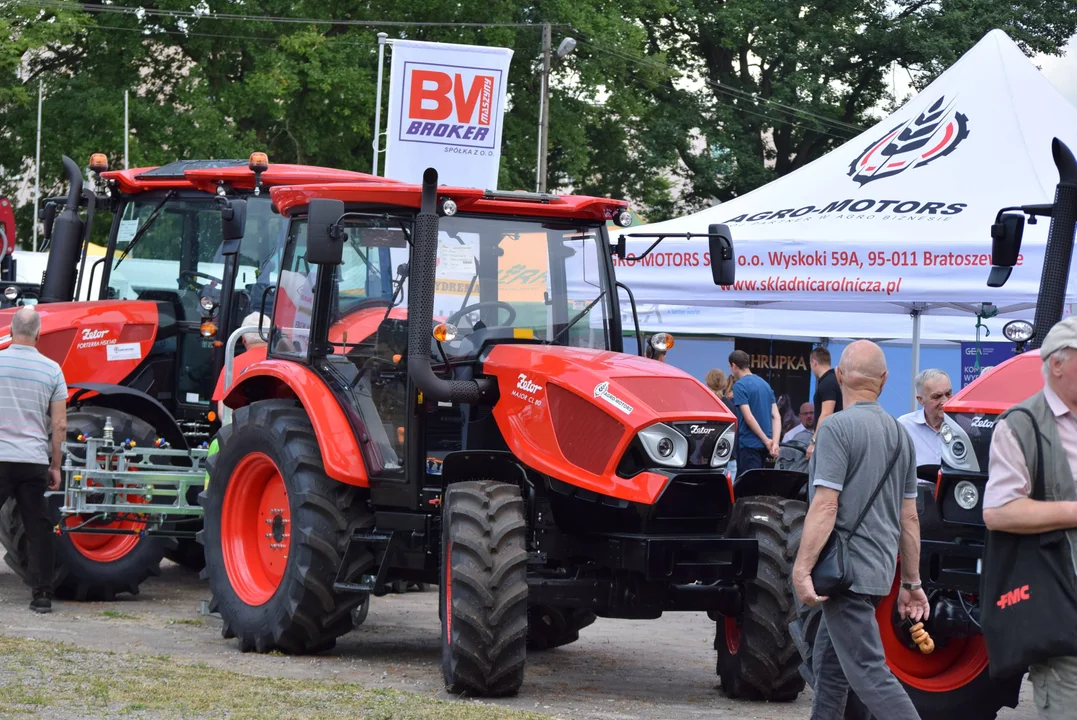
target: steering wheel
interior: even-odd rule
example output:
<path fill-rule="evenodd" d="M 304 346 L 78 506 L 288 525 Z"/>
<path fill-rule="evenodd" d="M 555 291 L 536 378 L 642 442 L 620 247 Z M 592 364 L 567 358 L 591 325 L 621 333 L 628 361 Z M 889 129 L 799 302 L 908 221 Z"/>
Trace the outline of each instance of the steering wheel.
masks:
<path fill-rule="evenodd" d="M 456 325 L 457 321 L 469 313 L 484 307 L 495 307 L 499 309 L 504 309 L 510 314 L 504 325 L 511 326 L 517 315 L 517 311 L 512 305 L 502 301 L 481 301 L 464 307 L 449 316 L 446 321 L 447 324 Z"/>
<path fill-rule="evenodd" d="M 223 286 L 223 280 L 199 271 L 182 271 L 179 276 L 178 280 L 180 280 L 181 288 L 185 286 L 189 289 L 194 290 L 198 290 L 205 286 L 207 283 L 200 286 L 193 282 L 193 278 L 203 278 L 219 286 Z M 191 278 L 191 280 L 186 280 L 186 278 Z"/>

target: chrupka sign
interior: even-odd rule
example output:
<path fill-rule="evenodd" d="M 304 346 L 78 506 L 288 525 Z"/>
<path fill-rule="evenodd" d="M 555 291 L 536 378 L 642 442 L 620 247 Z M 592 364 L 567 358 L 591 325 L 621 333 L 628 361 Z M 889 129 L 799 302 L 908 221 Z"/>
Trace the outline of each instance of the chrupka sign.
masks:
<path fill-rule="evenodd" d="M 433 166 L 438 172 L 440 184 L 496 190 L 500 159 L 507 80 L 512 51 L 504 48 L 395 40 L 393 46 L 385 167 L 385 177 L 420 184 L 425 169 Z"/>

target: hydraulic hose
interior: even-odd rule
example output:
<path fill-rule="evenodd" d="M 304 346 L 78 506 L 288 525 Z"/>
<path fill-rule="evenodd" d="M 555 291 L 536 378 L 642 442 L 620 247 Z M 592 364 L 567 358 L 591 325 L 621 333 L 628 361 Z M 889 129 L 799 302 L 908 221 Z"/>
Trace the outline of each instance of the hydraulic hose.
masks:
<path fill-rule="evenodd" d="M 1060 178 L 1056 191 L 1049 234 L 1046 248 L 1034 321 L 1034 333 L 1030 343 L 1030 350 L 1039 348 L 1051 327 L 1061 320 L 1073 249 L 1075 228 L 1077 228 L 1077 161 L 1068 147 L 1056 137 L 1052 143 L 1052 153 Z"/>

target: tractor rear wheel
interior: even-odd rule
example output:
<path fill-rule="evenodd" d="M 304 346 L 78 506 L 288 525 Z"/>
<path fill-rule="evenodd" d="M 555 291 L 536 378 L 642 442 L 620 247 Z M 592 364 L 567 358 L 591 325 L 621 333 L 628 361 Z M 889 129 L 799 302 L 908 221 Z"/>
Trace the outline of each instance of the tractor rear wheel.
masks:
<path fill-rule="evenodd" d="M 595 622 L 596 614 L 586 609 L 575 609 L 544 606 L 531 606 L 528 611 L 528 629 L 527 646 L 528 650 L 539 651 L 549 650 L 576 642 L 579 638 L 579 631 Z"/>
<path fill-rule="evenodd" d="M 717 652 L 716 672 L 720 677 L 723 692 L 729 697 L 782 702 L 792 702 L 805 687 L 799 672 L 800 658 L 787 627 L 795 616 L 796 608 L 789 580 L 806 513 L 804 502 L 773 497 L 750 497 L 736 501 L 726 536 L 738 538 L 750 538 L 758 540 L 758 568 L 756 577 L 746 583 L 744 613 L 738 618 L 730 617 L 719 619 L 716 624 L 715 648 Z"/>
<path fill-rule="evenodd" d="M 373 523 L 360 489 L 327 478 L 314 431 L 305 410 L 292 400 L 259 401 L 236 411 L 232 422 L 218 432 L 219 451 L 206 460 L 211 481 L 199 499 L 205 513 L 200 540 L 205 547 L 206 567 L 203 576 L 208 578 L 212 594 L 211 611 L 219 612 L 223 621 L 222 636 L 238 638 L 241 651 L 268 652 L 275 649 L 298 655 L 332 649 L 338 637 L 354 628 L 353 610 L 363 602 L 366 593 L 334 591 L 333 585 L 354 528 Z"/>
<path fill-rule="evenodd" d="M 138 594 L 141 583 L 151 576 L 160 574 L 160 563 L 169 542 L 165 539 L 138 535 L 145 525 L 133 520 L 119 520 L 111 522 L 94 522 L 87 526 L 94 529 L 107 528 L 126 531 L 132 534 L 101 534 L 67 533 L 54 537 L 55 560 L 54 593 L 59 598 L 83 601 L 111 601 L 120 593 Z M 85 406 L 67 414 L 67 441 L 76 443 L 79 435 L 102 439 L 106 418 L 111 418 L 116 441 L 133 440 L 141 447 L 152 447 L 157 434 L 153 427 L 138 418 L 116 410 Z M 9 499 L 0 510 L 0 541 L 6 550 L 5 562 L 25 581 L 29 579 L 28 559 L 31 552 L 23 519 L 14 499 Z M 54 495 L 47 500 L 51 519 L 57 527 L 62 523 L 70 527 L 81 525 L 90 519 L 77 516 L 61 518 L 63 495 Z"/>
<path fill-rule="evenodd" d="M 523 500 L 518 486 L 490 481 L 471 481 L 451 484 L 444 494 L 442 525 L 442 569 L 440 586 L 442 637 L 442 671 L 449 692 L 497 697 L 517 694 L 524 678 L 528 627 L 526 524 Z"/>

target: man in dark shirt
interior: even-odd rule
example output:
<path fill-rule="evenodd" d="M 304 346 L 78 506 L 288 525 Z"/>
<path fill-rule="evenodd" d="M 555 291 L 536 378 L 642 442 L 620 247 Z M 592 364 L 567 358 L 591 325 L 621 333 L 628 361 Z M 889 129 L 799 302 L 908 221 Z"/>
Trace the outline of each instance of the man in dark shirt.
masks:
<path fill-rule="evenodd" d="M 781 420 L 774 393 L 768 383 L 751 372 L 749 355 L 740 349 L 729 355 L 731 373 L 737 380 L 733 387 L 734 403 L 738 415 L 737 456 L 737 470 L 738 476 L 750 470 L 762 468 L 767 455 L 777 457 L 779 450 L 779 440 L 781 429 Z"/>
<path fill-rule="evenodd" d="M 826 347 L 818 346 L 811 351 L 810 358 L 811 371 L 817 380 L 816 390 L 813 399 L 815 414 L 815 434 L 807 450 L 807 457 L 810 458 L 813 453 L 820 426 L 827 417 L 842 410 L 842 392 L 834 371 L 831 365 L 832 361 L 830 352 Z"/>

